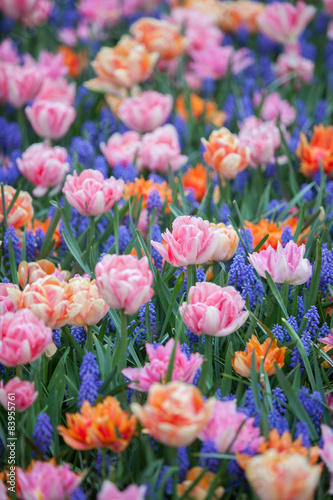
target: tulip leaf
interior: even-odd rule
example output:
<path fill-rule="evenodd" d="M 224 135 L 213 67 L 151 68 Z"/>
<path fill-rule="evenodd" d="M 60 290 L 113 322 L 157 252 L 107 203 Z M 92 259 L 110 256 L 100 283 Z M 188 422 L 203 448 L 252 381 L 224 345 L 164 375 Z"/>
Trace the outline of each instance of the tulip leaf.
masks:
<path fill-rule="evenodd" d="M 269 286 L 273 294 L 281 308 L 285 316 L 288 317 L 288 315 L 284 302 L 278 289 L 275 283 L 270 275 L 267 271 L 265 271 L 266 279 Z"/>

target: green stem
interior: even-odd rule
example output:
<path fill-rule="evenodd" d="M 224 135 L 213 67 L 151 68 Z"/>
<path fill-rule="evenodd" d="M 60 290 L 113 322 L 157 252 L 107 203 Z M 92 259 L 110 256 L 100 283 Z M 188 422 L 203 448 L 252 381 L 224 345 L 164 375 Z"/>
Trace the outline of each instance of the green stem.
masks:
<path fill-rule="evenodd" d="M 22 381 L 23 376 L 23 372 L 22 365 L 17 365 L 16 368 L 16 376 L 20 378 Z"/>
<path fill-rule="evenodd" d="M 93 337 L 92 326 L 88 325 L 87 328 L 87 335 L 86 346 L 86 350 L 92 352 L 93 348 Z"/>
<path fill-rule="evenodd" d="M 202 366 L 202 370 L 200 378 L 198 388 L 199 386 L 200 391 L 204 393 L 207 385 L 210 387 L 212 383 L 213 379 L 213 370 L 212 347 L 212 336 L 205 335 L 205 360 Z"/>
<path fill-rule="evenodd" d="M 188 297 L 190 288 L 195 285 L 196 279 L 196 266 L 193 264 L 187 266 L 187 299 Z"/>
<path fill-rule="evenodd" d="M 118 339 L 119 344 L 120 348 L 119 367 L 119 382 L 124 384 L 125 380 L 124 374 L 123 376 L 120 371 L 126 367 L 126 363 L 127 341 L 127 318 L 125 313 L 124 310 L 120 310 L 120 314 L 121 326 L 120 332 L 121 336 Z"/>

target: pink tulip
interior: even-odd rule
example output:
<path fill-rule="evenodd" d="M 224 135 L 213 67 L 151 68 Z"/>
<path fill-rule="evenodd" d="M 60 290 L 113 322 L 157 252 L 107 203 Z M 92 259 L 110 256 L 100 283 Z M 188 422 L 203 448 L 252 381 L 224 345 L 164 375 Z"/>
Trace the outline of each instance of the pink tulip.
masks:
<path fill-rule="evenodd" d="M 97 286 L 102 297 L 111 309 L 123 309 L 128 316 L 134 314 L 139 310 L 141 306 L 148 302 L 155 293 L 152 287 L 153 281 L 153 275 L 149 268 L 147 256 L 139 259 L 132 255 L 105 255 L 95 268 L 96 282 Z"/>
<path fill-rule="evenodd" d="M 0 283 L 0 315 L 2 315 L 8 312 L 15 312 L 16 309 L 14 304 L 12 300 L 7 291 L 7 288 L 13 288 L 19 290 L 19 288 L 17 285 L 10 283 Z"/>
<path fill-rule="evenodd" d="M 267 271 L 275 283 L 286 283 L 294 285 L 299 285 L 307 282 L 310 278 L 312 274 L 312 268 L 308 259 L 304 259 L 305 245 L 298 246 L 295 242 L 291 240 L 287 244 L 284 249 L 279 241 L 277 250 L 274 250 L 270 245 L 267 249 L 260 252 L 253 252 L 248 258 L 250 262 L 260 276 L 265 278 L 265 272 Z"/>
<path fill-rule="evenodd" d="M 20 494 L 19 498 L 23 500 L 35 500 L 39 499 L 48 500 L 62 500 L 70 498 L 71 494 L 78 486 L 81 480 L 80 475 L 76 474 L 69 469 L 69 464 L 59 465 L 55 465 L 51 462 L 43 462 L 37 461 L 32 463 L 28 470 L 24 472 L 21 468 L 17 467 L 17 485 L 20 490 Z"/>
<path fill-rule="evenodd" d="M 139 150 L 136 165 L 139 171 L 146 167 L 152 172 L 168 173 L 169 165 L 173 172 L 178 171 L 187 162 L 188 157 L 180 154 L 181 152 L 177 131 L 173 125 L 168 124 L 158 128 L 152 132 L 144 135 L 142 140 L 142 144 Z"/>
<path fill-rule="evenodd" d="M 7 488 L 4 482 L 0 479 L 0 500 L 8 500 L 7 489 Z"/>
<path fill-rule="evenodd" d="M 142 93 L 139 97 L 131 98 L 127 98 L 121 102 L 117 113 L 122 122 L 130 129 L 139 132 L 149 132 L 154 130 L 164 124 L 172 111 L 173 103 L 173 97 L 169 94 L 162 94 L 155 91 L 151 90 Z"/>
<path fill-rule="evenodd" d="M 122 491 L 118 490 L 118 489 L 111 481 L 105 480 L 100 491 L 97 495 L 97 500 L 144 500 L 147 487 L 143 485 L 144 486 L 138 486 L 133 484 L 129 486 Z"/>
<path fill-rule="evenodd" d="M 61 53 L 56 53 L 56 54 L 49 52 L 46 50 L 42 50 L 39 55 L 38 60 L 38 67 L 41 72 L 45 75 L 45 78 L 49 78 L 55 80 L 63 77 L 68 74 L 68 68 L 65 64 L 64 55 Z"/>
<path fill-rule="evenodd" d="M 330 427 L 323 423 L 321 426 L 323 442 L 324 442 L 323 447 L 320 453 L 321 458 L 325 463 L 331 475 L 330 480 L 330 488 L 328 494 L 333 495 L 333 431 Z"/>
<path fill-rule="evenodd" d="M 0 9 L 4 15 L 13 19 L 18 20 L 26 16 L 29 16 L 37 6 L 39 0 L 1 0 L 0 5 Z"/>
<path fill-rule="evenodd" d="M 326 12 L 331 16 L 333 16 L 333 0 L 323 0 L 323 1 L 325 8 Z"/>
<path fill-rule="evenodd" d="M 259 107 L 263 100 L 263 103 L 261 107 L 260 116 L 263 120 L 268 121 L 272 121 L 276 122 L 279 120 L 281 124 L 285 125 L 286 127 L 292 124 L 295 120 L 297 113 L 296 109 L 290 105 L 288 101 L 282 99 L 278 92 L 274 92 L 266 96 L 262 96 L 260 93 L 255 93 L 253 97 L 253 101 L 255 106 Z"/>
<path fill-rule="evenodd" d="M 32 362 L 39 358 L 43 353 L 48 345 L 52 340 L 52 330 L 49 328 L 29 310 L 25 309 L 13 313 L 9 312 L 0 317 L 0 362 L 7 367 L 11 367 Z"/>
<path fill-rule="evenodd" d="M 45 195 L 50 187 L 54 188 L 50 194 L 54 194 L 60 191 L 63 182 L 66 175 L 70 169 L 70 165 L 66 162 L 67 156 L 67 152 L 64 148 L 57 146 L 53 148 L 41 143 L 31 145 L 23 154 L 21 159 L 17 159 L 17 165 L 21 173 L 36 187 L 33 191 L 33 194 L 38 197 Z"/>
<path fill-rule="evenodd" d="M 38 397 L 38 393 L 35 389 L 35 382 L 21 381 L 19 377 L 15 377 L 8 382 L 5 386 L 3 382 L 4 381 L 0 381 L 0 403 L 8 412 L 12 407 L 15 411 L 20 412 L 24 411 L 30 407 Z"/>
<path fill-rule="evenodd" d="M 13 64 L 17 64 L 21 61 L 20 60 L 17 49 L 10 38 L 5 38 L 0 44 L 0 62 L 4 62 Z"/>
<path fill-rule="evenodd" d="M 106 145 L 105 143 L 100 143 L 100 148 L 102 152 L 109 164 L 113 167 L 118 163 L 133 163 L 136 155 L 138 151 L 141 144 L 141 140 L 139 134 L 133 131 L 130 131 L 123 134 L 116 133 L 111 136 Z"/>
<path fill-rule="evenodd" d="M 60 77 L 56 79 L 48 78 L 47 77 L 44 81 L 41 89 L 36 98 L 38 100 L 43 100 L 50 101 L 61 102 L 69 106 L 73 105 L 75 98 L 75 91 L 76 87 L 75 83 L 69 84 L 64 77 Z"/>
<path fill-rule="evenodd" d="M 261 33 L 262 33 L 275 42 L 283 44 L 291 44 L 296 42 L 314 16 L 316 11 L 314 6 L 307 5 L 302 1 L 298 1 L 295 6 L 287 2 L 275 2 L 268 5 L 265 9 L 257 18 L 257 24 Z"/>
<path fill-rule="evenodd" d="M 163 239 L 166 244 L 151 241 L 152 246 L 159 252 L 166 261 L 176 267 L 185 266 L 193 264 L 203 264 L 211 260 L 220 242 L 220 235 L 219 231 L 210 231 L 208 222 L 199 217 L 183 216 L 179 216 L 173 221 L 171 233 L 168 229 L 162 234 Z"/>
<path fill-rule="evenodd" d="M 253 61 L 249 55 L 248 49 L 244 48 L 236 51 L 230 46 L 223 47 L 218 45 L 211 45 L 200 51 L 195 51 L 192 55 L 193 60 L 189 65 L 189 69 L 202 78 L 208 78 L 219 79 L 225 77 L 230 67 L 232 74 L 238 74 L 251 65 Z"/>
<path fill-rule="evenodd" d="M 21 23 L 32 28 L 37 27 L 43 24 L 47 21 L 51 14 L 53 7 L 53 3 L 49 0 L 38 0 L 36 7 L 30 15 L 25 16 L 21 19 Z"/>
<path fill-rule="evenodd" d="M 295 78 L 295 83 L 298 88 L 299 86 L 299 82 L 310 83 L 312 79 L 314 70 L 314 62 L 308 59 L 303 58 L 300 53 L 300 49 L 296 46 L 291 48 L 286 48 L 285 52 L 278 56 L 274 69 L 276 76 L 280 79 L 282 84 L 287 84 L 291 78 Z"/>
<path fill-rule="evenodd" d="M 333 335 L 332 333 L 330 334 L 326 337 L 322 338 L 319 339 L 320 342 L 330 346 L 333 348 Z"/>
<path fill-rule="evenodd" d="M 213 413 L 211 418 L 204 430 L 199 437 L 202 441 L 213 440 L 216 449 L 220 453 L 241 453 L 246 450 L 256 453 L 264 438 L 260 436 L 260 429 L 254 426 L 254 417 L 249 418 L 245 413 L 237 410 L 236 400 L 230 401 L 216 401 Z"/>
<path fill-rule="evenodd" d="M 133 382 L 129 387 L 144 392 L 148 392 L 152 384 L 157 383 L 165 382 L 169 364 L 174 345 L 174 339 L 170 339 L 165 346 L 161 345 L 156 347 L 152 344 L 146 344 L 146 351 L 148 355 L 149 361 L 143 368 L 127 368 L 122 370 L 122 373 Z M 189 384 L 193 383 L 196 373 L 203 361 L 199 353 L 191 354 L 190 359 L 182 352 L 179 343 L 176 349 L 176 353 L 174 361 L 172 376 L 172 381 L 177 380 Z"/>
<path fill-rule="evenodd" d="M 121 9 L 121 3 L 117 0 L 80 0 L 77 8 L 79 12 L 84 19 L 101 27 L 104 28 L 118 21 L 122 14 Z"/>
<path fill-rule="evenodd" d="M 183 303 L 179 310 L 186 326 L 194 333 L 198 335 L 205 334 L 207 335 L 221 337 L 229 335 L 241 327 L 248 317 L 248 311 L 244 311 L 245 302 L 235 288 L 231 286 L 221 287 L 213 283 L 203 282 L 191 287 L 189 292 L 188 301 Z"/>
<path fill-rule="evenodd" d="M 76 117 L 76 110 L 71 106 L 69 106 L 61 102 L 56 102 L 44 100 L 37 100 L 33 105 L 26 108 L 25 111 L 27 117 L 37 135 L 44 138 L 53 139 L 57 140 L 65 136 Z"/>
<path fill-rule="evenodd" d="M 2 87 L 0 93 L 5 101 L 17 109 L 20 108 L 35 97 L 41 88 L 43 75 L 30 66 L 22 66 L 6 63 L 0 63 L 1 69 L 0 81 L 3 80 Z"/>
<path fill-rule="evenodd" d="M 105 180 L 101 172 L 90 169 L 86 169 L 79 176 L 75 170 L 73 175 L 68 175 L 63 189 L 66 199 L 70 205 L 76 208 L 81 215 L 95 216 L 103 214 L 107 212 L 113 207 L 114 203 L 121 198 L 124 188 L 124 181 L 121 179 L 117 180 L 113 177 Z"/>
<path fill-rule="evenodd" d="M 279 147 L 281 142 L 279 129 L 275 126 L 273 122 L 264 122 L 255 116 L 251 116 L 244 120 L 241 125 L 239 135 L 238 135 L 241 148 L 248 149 L 250 153 L 249 165 L 253 168 L 264 167 L 274 159 L 275 150 Z"/>

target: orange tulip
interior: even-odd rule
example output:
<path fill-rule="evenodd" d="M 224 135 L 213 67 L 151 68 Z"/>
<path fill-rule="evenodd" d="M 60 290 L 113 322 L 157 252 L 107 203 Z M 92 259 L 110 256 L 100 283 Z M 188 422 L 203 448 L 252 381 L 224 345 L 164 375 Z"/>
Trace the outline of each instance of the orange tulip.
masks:
<path fill-rule="evenodd" d="M 304 134 L 300 134 L 300 140 L 296 153 L 301 162 L 300 171 L 307 177 L 312 178 L 315 173 L 319 170 L 321 164 L 322 164 L 325 174 L 332 178 L 333 178 L 333 127 L 331 126 L 325 128 L 322 124 L 314 127 L 313 135 L 309 143 Z"/>
<path fill-rule="evenodd" d="M 140 178 L 136 178 L 134 183 L 126 183 L 124 190 L 123 197 L 126 201 L 132 196 L 137 196 L 137 200 L 138 202 L 142 196 L 142 208 L 145 209 L 149 195 L 151 191 L 156 189 L 159 193 L 163 206 L 166 200 L 166 205 L 165 214 L 170 212 L 169 206 L 172 202 L 172 192 L 166 181 L 160 184 L 156 183 L 151 179 L 146 181 L 142 175 Z"/>
<path fill-rule="evenodd" d="M 242 26 L 245 26 L 250 33 L 254 33 L 258 31 L 257 18 L 259 14 L 265 10 L 265 3 L 255 2 L 245 0 L 241 0 L 236 2 L 234 1 L 219 2 L 219 24 L 222 30 L 227 32 L 234 33 Z"/>
<path fill-rule="evenodd" d="M 63 438 L 67 445 L 76 450 L 85 450 L 99 448 L 107 448 L 115 452 L 121 452 L 127 447 L 133 436 L 136 428 L 136 418 L 133 414 L 130 418 L 128 412 L 122 410 L 118 401 L 114 397 L 108 396 L 100 403 L 93 407 L 86 401 L 82 405 L 80 412 L 73 414 L 66 413 L 67 428 L 64 426 L 58 426 L 58 432 Z"/>
<path fill-rule="evenodd" d="M 78 314 L 71 319 L 71 323 L 77 326 L 94 325 L 98 323 L 108 312 L 109 308 L 105 301 L 102 298 L 95 283 L 95 280 L 92 280 L 78 276 L 69 280 L 68 293 L 71 298 L 71 303 L 81 305 L 81 308 Z"/>
<path fill-rule="evenodd" d="M 222 127 L 226 117 L 226 114 L 222 111 L 218 111 L 216 103 L 212 101 L 207 101 L 201 98 L 195 93 L 190 93 L 190 102 L 191 112 L 193 116 L 196 120 L 200 120 L 204 115 L 206 123 L 211 123 L 218 127 Z M 185 98 L 183 95 L 179 95 L 176 101 L 176 107 L 175 111 L 186 121 L 188 120 L 188 111 L 187 111 Z"/>
<path fill-rule="evenodd" d="M 204 469 L 198 466 L 192 468 L 187 472 L 185 480 L 181 484 L 177 485 L 177 493 L 178 497 L 182 497 L 185 493 L 188 488 L 201 476 L 200 480 L 196 484 L 190 491 L 187 495 L 187 498 L 194 500 L 204 500 L 206 499 L 212 483 L 217 475 L 208 471 L 203 473 Z M 211 494 L 209 497 L 212 500 L 218 500 L 222 498 L 224 493 L 224 489 L 222 486 L 218 486 Z"/>
<path fill-rule="evenodd" d="M 208 165 L 218 171 L 222 179 L 234 179 L 238 173 L 245 169 L 247 167 L 249 159 L 249 153 L 248 149 L 244 149 L 239 146 L 239 141 L 236 135 L 232 134 L 227 128 L 222 128 L 218 130 L 215 130 L 211 133 L 208 141 L 202 137 L 201 141 L 205 148 L 204 158 Z"/>
<path fill-rule="evenodd" d="M 39 261 L 27 263 L 25 260 L 21 262 L 18 269 L 18 274 L 19 284 L 23 289 L 28 283 L 31 284 L 40 278 L 43 278 L 49 275 L 58 275 L 59 278 L 67 281 L 70 275 L 69 271 L 62 271 L 59 264 L 57 269 L 55 264 L 45 258 Z"/>
<path fill-rule="evenodd" d="M 69 75 L 73 78 L 77 78 L 84 70 L 88 68 L 89 64 L 88 56 L 86 51 L 75 52 L 74 50 L 66 46 L 63 45 L 59 47 L 58 52 L 62 54 L 64 58 L 64 65 L 68 67 Z"/>
<path fill-rule="evenodd" d="M 190 445 L 197 437 L 207 424 L 211 416 L 214 406 L 215 401 L 212 397 L 205 402 L 202 395 L 198 389 L 194 386 L 175 381 L 167 384 L 153 384 L 149 390 L 147 403 L 143 407 L 137 403 L 132 403 L 131 408 L 133 412 L 138 418 L 144 427 L 146 432 L 150 434 L 161 443 L 174 447 L 181 447 Z"/>
<path fill-rule="evenodd" d="M 32 203 L 32 198 L 28 193 L 24 191 L 20 191 L 12 207 L 8 214 L 8 209 L 16 193 L 16 191 L 12 186 L 4 185 L 5 204 L 7 215 L 7 224 L 12 226 L 16 229 L 21 228 L 31 220 L 34 214 Z M 0 224 L 2 224 L 4 220 L 3 203 L 2 197 L 2 193 L 0 190 Z"/>
<path fill-rule="evenodd" d="M 281 239 L 282 234 L 284 226 L 290 226 L 293 235 L 295 231 L 298 223 L 298 218 L 294 217 L 290 217 L 282 223 L 277 224 L 274 222 L 266 219 L 262 219 L 256 224 L 252 223 L 248 221 L 244 221 L 245 228 L 250 229 L 253 237 L 253 248 L 255 248 L 266 235 L 269 234 L 269 236 L 265 242 L 261 247 L 259 251 L 266 249 L 270 246 L 275 249 L 277 249 L 278 243 Z M 304 243 L 307 239 L 307 235 L 309 230 L 305 230 L 300 236 L 298 240 L 298 244 Z"/>
<path fill-rule="evenodd" d="M 261 361 L 264 360 L 264 369 L 268 376 L 275 374 L 275 362 L 280 368 L 284 366 L 285 354 L 287 347 L 277 348 L 277 340 L 272 340 L 268 337 L 262 345 L 254 334 L 252 335 L 250 340 L 246 344 L 247 349 L 246 352 L 240 351 L 236 352 L 232 361 L 232 365 L 235 371 L 240 375 L 246 377 L 250 377 L 253 353 L 255 353 L 255 357 L 256 371 L 259 373 Z"/>
<path fill-rule="evenodd" d="M 161 59 L 168 60 L 175 58 L 185 51 L 186 43 L 186 39 L 180 35 L 180 31 L 178 27 L 166 21 L 157 19 L 150 17 L 141 18 L 131 26 L 130 31 L 131 35 L 140 43 L 144 44 L 149 52 L 159 54 Z"/>
<path fill-rule="evenodd" d="M 207 168 L 203 166 L 203 165 L 199 163 L 194 167 L 189 168 L 186 173 L 182 177 L 182 181 L 184 189 L 191 189 L 194 191 L 197 201 L 201 201 L 206 193 L 207 189 Z"/>

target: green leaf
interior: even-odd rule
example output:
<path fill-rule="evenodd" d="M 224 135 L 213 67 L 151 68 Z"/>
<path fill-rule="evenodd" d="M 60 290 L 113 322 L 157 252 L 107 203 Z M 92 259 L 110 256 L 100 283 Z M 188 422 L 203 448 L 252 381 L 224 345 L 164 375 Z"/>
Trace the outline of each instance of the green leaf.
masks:
<path fill-rule="evenodd" d="M 15 259 L 15 255 L 12 242 L 11 236 L 9 236 L 8 245 L 9 257 L 12 282 L 13 283 L 17 285 L 19 284 L 18 279 L 17 268 Z"/>
<path fill-rule="evenodd" d="M 267 282 L 274 296 L 281 308 L 285 316 L 288 317 L 288 315 L 284 302 L 280 293 L 275 283 L 272 278 L 267 271 L 265 273 Z"/>
<path fill-rule="evenodd" d="M 46 257 L 51 251 L 56 241 L 52 239 L 52 238 L 59 222 L 61 215 L 61 211 L 58 207 L 55 211 L 48 229 L 43 242 L 42 245 L 39 256 L 39 259 L 42 259 Z"/>

